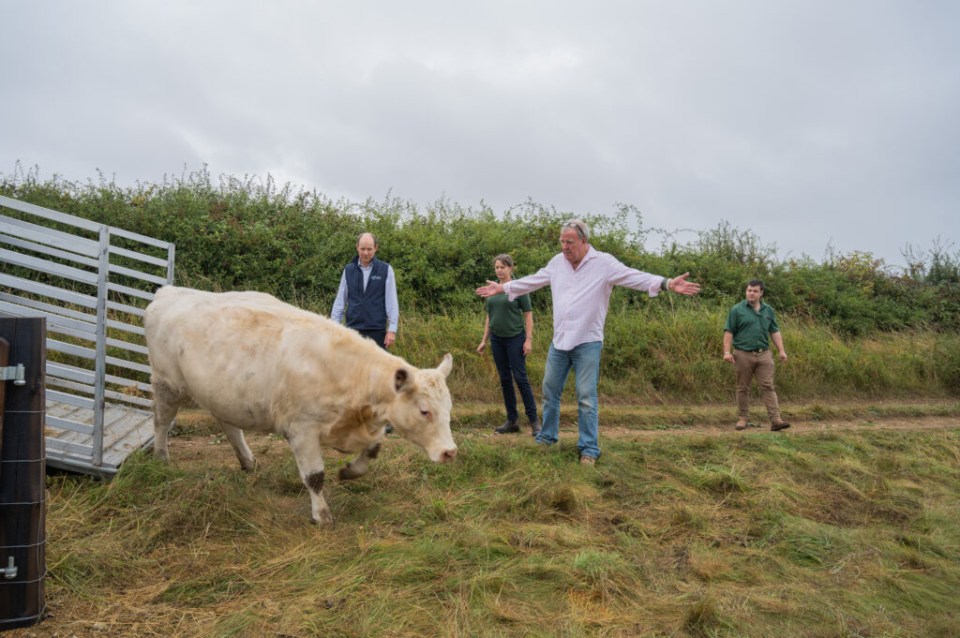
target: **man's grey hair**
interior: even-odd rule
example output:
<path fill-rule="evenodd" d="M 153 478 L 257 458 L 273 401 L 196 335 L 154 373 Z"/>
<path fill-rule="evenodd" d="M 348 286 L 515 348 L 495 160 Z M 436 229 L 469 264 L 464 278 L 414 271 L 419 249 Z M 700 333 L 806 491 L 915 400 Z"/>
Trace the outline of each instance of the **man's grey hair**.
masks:
<path fill-rule="evenodd" d="M 588 240 L 590 232 L 589 226 L 583 221 L 579 219 L 571 219 L 563 225 L 563 229 L 570 228 L 576 230 L 579 238 L 583 240 Z"/>

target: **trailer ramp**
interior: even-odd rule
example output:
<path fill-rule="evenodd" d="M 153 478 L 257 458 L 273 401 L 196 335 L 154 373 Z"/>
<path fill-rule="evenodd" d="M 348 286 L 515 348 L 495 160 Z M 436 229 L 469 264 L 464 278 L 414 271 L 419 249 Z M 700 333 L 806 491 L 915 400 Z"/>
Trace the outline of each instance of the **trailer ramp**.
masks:
<path fill-rule="evenodd" d="M 143 329 L 144 310 L 158 287 L 173 282 L 175 248 L 173 244 L 0 195 L 0 316 L 47 318 L 46 411 L 45 438 L 47 466 L 111 477 L 130 454 L 152 443 L 153 433 L 150 369 Z"/>

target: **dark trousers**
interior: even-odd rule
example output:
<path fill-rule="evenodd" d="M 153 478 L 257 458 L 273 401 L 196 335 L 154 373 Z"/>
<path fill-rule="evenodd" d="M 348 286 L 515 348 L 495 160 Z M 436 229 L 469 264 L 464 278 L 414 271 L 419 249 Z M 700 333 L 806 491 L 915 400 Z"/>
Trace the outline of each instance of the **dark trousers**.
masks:
<path fill-rule="evenodd" d="M 385 341 L 386 329 L 382 330 L 358 330 L 359 334 L 364 337 L 375 341 L 382 349 L 386 350 Z"/>
<path fill-rule="evenodd" d="M 517 403 L 514 388 L 514 381 L 519 389 L 528 419 L 532 422 L 537 422 L 537 409 L 534 397 L 527 375 L 523 347 L 526 338 L 525 331 L 515 336 L 503 338 L 491 333 L 490 338 L 490 346 L 500 379 L 503 397 L 508 419 L 513 420 L 518 419 Z"/>

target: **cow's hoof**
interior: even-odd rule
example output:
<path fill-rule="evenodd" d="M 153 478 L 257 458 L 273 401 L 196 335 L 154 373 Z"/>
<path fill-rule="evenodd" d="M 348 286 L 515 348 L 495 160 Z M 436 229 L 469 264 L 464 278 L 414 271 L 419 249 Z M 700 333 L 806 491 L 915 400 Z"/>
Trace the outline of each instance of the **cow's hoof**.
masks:
<path fill-rule="evenodd" d="M 311 522 L 320 528 L 324 528 L 333 527 L 334 523 L 333 517 L 328 513 L 317 517 L 311 517 Z"/>
<path fill-rule="evenodd" d="M 358 478 L 361 474 L 354 471 L 349 463 L 347 465 L 341 468 L 338 473 L 340 480 L 350 480 Z"/>

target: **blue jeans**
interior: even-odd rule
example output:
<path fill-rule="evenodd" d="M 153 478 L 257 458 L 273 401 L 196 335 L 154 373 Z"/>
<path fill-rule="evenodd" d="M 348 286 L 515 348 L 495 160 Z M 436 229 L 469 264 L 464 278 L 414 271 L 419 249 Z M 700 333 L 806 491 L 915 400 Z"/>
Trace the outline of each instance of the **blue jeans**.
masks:
<path fill-rule="evenodd" d="M 558 442 L 559 432 L 560 400 L 568 374 L 572 368 L 575 376 L 578 411 L 579 437 L 577 446 L 581 455 L 596 458 L 600 456 L 600 450 L 598 442 L 598 399 L 597 392 L 602 342 L 598 341 L 581 344 L 570 350 L 558 350 L 551 344 L 547 356 L 543 384 L 542 428 L 536 442 L 553 445 Z"/>
<path fill-rule="evenodd" d="M 518 416 L 516 396 L 514 390 L 514 381 L 519 389 L 524 406 L 526 415 L 531 422 L 537 422 L 537 409 L 535 399 L 527 376 L 523 346 L 526 338 L 524 330 L 516 336 L 503 338 L 491 333 L 490 338 L 491 350 L 500 380 L 505 408 L 508 420 L 516 420 Z"/>

